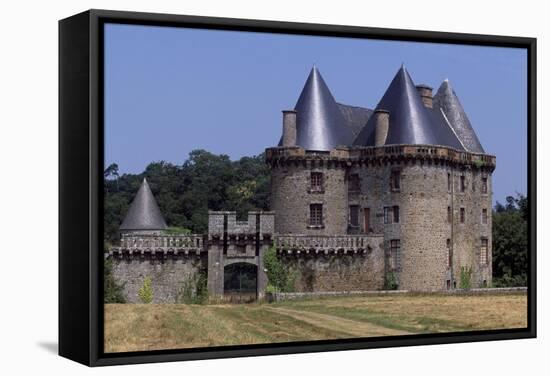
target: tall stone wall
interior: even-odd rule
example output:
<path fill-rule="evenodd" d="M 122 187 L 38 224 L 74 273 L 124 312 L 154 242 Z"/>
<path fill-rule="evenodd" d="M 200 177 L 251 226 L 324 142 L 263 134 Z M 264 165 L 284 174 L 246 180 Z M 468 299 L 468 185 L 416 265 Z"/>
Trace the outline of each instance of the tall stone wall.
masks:
<path fill-rule="evenodd" d="M 370 208 L 370 228 L 374 233 L 384 233 L 384 247 L 388 253 L 391 239 L 399 239 L 400 246 L 395 273 L 398 279 L 400 289 L 417 290 L 439 290 L 460 286 L 460 271 L 462 266 L 473 270 L 472 287 L 480 287 L 484 284 L 491 284 L 491 262 L 481 265 L 481 238 L 488 239 L 488 260 L 491 260 L 491 174 L 482 170 L 444 163 L 437 163 L 433 160 L 403 159 L 389 163 L 355 165 L 350 170 L 350 174 L 357 173 L 361 178 L 361 192 L 348 195 L 350 205 L 358 205 L 363 213 L 365 208 Z M 399 206 L 399 223 L 384 223 L 384 207 Z M 390 186 L 390 175 L 399 170 L 400 178 L 400 186 L 398 190 L 392 190 Z M 451 241 L 452 263 L 448 268 L 447 238 Z M 488 178 L 487 194 L 481 193 L 482 177 Z M 364 215 L 360 215 L 359 229 L 361 233 L 366 231 Z M 461 193 L 460 180 L 461 175 L 465 176 L 465 190 Z M 487 209 L 487 224 L 482 223 L 482 209 Z M 465 209 L 465 222 L 460 222 L 460 207 Z M 447 207 L 451 207 L 452 221 L 448 221 Z M 448 173 L 451 177 L 451 190 L 448 186 Z"/>
<path fill-rule="evenodd" d="M 471 268 L 472 272 L 471 282 L 473 287 L 483 287 L 483 285 L 490 285 L 492 278 L 492 215 L 492 175 L 479 169 L 465 168 L 456 168 L 452 171 L 453 181 L 453 191 L 451 203 L 453 208 L 453 265 L 452 272 L 458 288 L 460 284 L 461 267 Z M 481 243 L 483 238 L 488 240 L 488 252 L 487 263 L 481 264 Z M 482 193 L 482 181 L 483 177 L 487 178 L 487 193 Z M 487 224 L 482 223 L 482 210 L 487 208 Z M 465 182 L 464 193 L 460 188 L 460 176 L 464 176 Z M 464 224 L 460 219 L 460 208 L 464 208 L 465 213 Z"/>
<path fill-rule="evenodd" d="M 110 255 L 113 265 L 112 272 L 115 280 L 124 286 L 124 294 L 128 303 L 141 303 L 138 294 L 139 289 L 142 287 L 146 277 L 150 277 L 153 291 L 153 303 L 176 303 L 176 299 L 184 283 L 190 279 L 196 278 L 198 272 L 206 272 L 207 262 L 207 257 L 204 252 L 200 255 L 187 255 L 181 254 L 155 257 L 151 255 L 142 256 L 138 254 L 119 256 Z"/>

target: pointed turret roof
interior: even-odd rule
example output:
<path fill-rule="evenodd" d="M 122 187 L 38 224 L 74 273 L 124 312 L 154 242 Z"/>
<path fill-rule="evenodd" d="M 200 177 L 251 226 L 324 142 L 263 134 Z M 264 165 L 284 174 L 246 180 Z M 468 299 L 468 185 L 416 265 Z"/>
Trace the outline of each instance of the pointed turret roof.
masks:
<path fill-rule="evenodd" d="M 377 109 L 389 111 L 389 128 L 385 144 L 417 144 L 450 146 L 462 150 L 462 146 L 450 127 L 444 123 L 443 117 L 425 106 L 417 89 L 406 68 L 402 65 L 393 79 L 376 108 Z M 374 117 L 371 117 L 354 142 L 355 145 L 374 146 Z"/>
<path fill-rule="evenodd" d="M 484 153 L 484 150 L 466 114 L 449 81 L 445 80 L 441 85 L 433 99 L 434 107 L 442 111 L 456 134 L 459 138 L 466 150 L 471 152 Z"/>
<path fill-rule="evenodd" d="M 120 230 L 160 230 L 168 228 L 157 204 L 150 188 L 145 178 L 144 178 L 140 188 L 130 206 L 125 218 L 120 227 Z"/>
<path fill-rule="evenodd" d="M 353 134 L 347 124 L 339 107 L 317 68 L 313 66 L 295 107 L 297 114 L 297 145 L 309 150 L 328 151 L 339 145 L 350 145 L 354 139 Z"/>

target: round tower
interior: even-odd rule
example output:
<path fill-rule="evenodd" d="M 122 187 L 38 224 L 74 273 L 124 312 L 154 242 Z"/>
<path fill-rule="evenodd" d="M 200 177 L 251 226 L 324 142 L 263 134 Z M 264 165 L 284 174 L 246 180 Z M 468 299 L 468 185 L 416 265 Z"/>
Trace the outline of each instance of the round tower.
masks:
<path fill-rule="evenodd" d="M 329 152 L 315 152 L 307 151 L 300 147 L 288 147 L 284 148 L 271 148 L 266 150 L 266 159 L 271 168 L 271 210 L 275 212 L 275 232 L 282 234 L 331 235 L 341 235 L 347 233 L 347 197 L 346 164 L 345 160 L 337 154 L 344 152 L 336 150 Z"/>

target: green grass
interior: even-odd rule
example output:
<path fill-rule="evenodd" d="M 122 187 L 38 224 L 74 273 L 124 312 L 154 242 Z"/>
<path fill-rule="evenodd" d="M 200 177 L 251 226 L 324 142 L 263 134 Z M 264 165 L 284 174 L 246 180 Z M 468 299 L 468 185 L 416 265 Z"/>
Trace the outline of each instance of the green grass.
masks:
<path fill-rule="evenodd" d="M 427 333 L 455 332 L 460 331 L 527 327 L 527 304 L 526 293 L 502 295 L 469 295 L 411 294 L 395 296 L 378 296 L 326 298 L 268 304 L 260 303 L 235 305 L 225 304 L 203 305 L 168 304 L 164 305 L 146 304 L 109 304 L 105 306 L 105 352 L 120 352 L 146 350 L 284 342 Z"/>

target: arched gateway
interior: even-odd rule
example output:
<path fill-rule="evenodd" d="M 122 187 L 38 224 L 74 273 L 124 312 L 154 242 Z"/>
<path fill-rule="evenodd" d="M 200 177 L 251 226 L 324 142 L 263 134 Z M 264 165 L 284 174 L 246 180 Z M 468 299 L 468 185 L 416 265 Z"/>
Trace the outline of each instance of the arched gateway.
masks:
<path fill-rule="evenodd" d="M 224 300 L 229 300 L 230 302 L 241 303 L 251 302 L 257 299 L 257 273 L 258 267 L 254 264 L 243 262 L 237 262 L 224 266 Z"/>
<path fill-rule="evenodd" d="M 209 295 L 215 297 L 232 301 L 249 301 L 263 298 L 267 282 L 267 278 L 263 266 L 263 258 L 265 253 L 273 243 L 274 221 L 274 214 L 270 212 L 249 212 L 247 221 L 237 221 L 235 212 L 209 212 L 208 257 L 208 287 Z"/>

